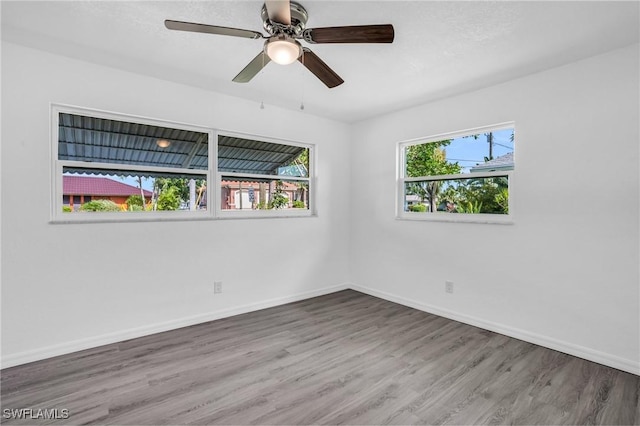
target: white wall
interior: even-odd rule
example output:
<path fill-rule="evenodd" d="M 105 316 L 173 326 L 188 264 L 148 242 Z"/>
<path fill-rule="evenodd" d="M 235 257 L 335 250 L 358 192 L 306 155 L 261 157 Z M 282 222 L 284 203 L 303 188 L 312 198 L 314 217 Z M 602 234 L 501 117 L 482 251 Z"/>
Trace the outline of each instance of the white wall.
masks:
<path fill-rule="evenodd" d="M 638 45 L 469 94 L 439 101 L 349 126 L 305 114 L 271 107 L 261 110 L 253 102 L 2 43 L 2 367 L 82 348 L 343 288 L 350 281 L 354 288 L 621 368 L 639 373 L 638 178 Z M 318 217 L 280 220 L 227 220 L 191 222 L 49 225 L 49 102 L 63 103 L 318 144 Z M 514 226 L 411 222 L 394 220 L 396 143 L 403 140 L 512 120 L 517 124 Z M 305 244 L 285 255 L 279 250 L 269 252 L 283 235 L 304 236 Z M 212 280 L 224 281 L 224 294 L 212 296 Z M 455 281 L 455 294 L 444 294 L 444 280 Z M 237 239 L 237 235 L 252 236 L 252 245 Z M 281 275 L 284 264 L 298 274 Z"/>
<path fill-rule="evenodd" d="M 363 291 L 545 345 L 640 374 L 639 249 L 639 105 L 639 61 L 637 45 L 478 91 L 413 108 L 356 124 L 352 153 L 351 281 Z M 396 142 L 512 120 L 516 122 L 516 165 L 513 189 L 515 225 L 495 225 L 404 221 L 394 220 Z M 455 294 L 444 293 L 445 279 L 455 282 Z"/>
<path fill-rule="evenodd" d="M 2 43 L 2 351 L 3 367 L 76 349 L 296 299 L 341 288 L 348 280 L 348 200 L 349 126 L 309 115 L 268 106 L 262 111 L 256 103 L 54 55 L 8 43 Z M 58 225 L 49 224 L 50 174 L 49 102 L 62 103 L 317 144 L 318 162 L 317 217 L 312 218 Z M 223 294 L 213 296 L 213 280 L 223 280 Z"/>

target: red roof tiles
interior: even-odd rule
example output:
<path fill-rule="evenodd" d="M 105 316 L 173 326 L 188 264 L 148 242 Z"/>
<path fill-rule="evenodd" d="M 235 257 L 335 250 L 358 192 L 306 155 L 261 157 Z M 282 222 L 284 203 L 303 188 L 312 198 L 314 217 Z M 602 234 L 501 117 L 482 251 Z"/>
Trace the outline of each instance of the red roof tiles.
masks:
<path fill-rule="evenodd" d="M 73 176 L 63 176 L 63 195 L 81 195 L 104 196 L 121 196 L 140 195 L 140 189 L 130 185 L 107 178 L 101 177 Z M 152 193 L 150 191 L 144 190 L 145 197 L 151 197 Z"/>

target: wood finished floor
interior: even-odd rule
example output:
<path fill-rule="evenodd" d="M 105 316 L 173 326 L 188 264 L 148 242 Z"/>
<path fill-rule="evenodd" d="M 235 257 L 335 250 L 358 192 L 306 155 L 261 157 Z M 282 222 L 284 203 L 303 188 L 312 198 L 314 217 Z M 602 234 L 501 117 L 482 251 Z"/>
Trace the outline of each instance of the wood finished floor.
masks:
<path fill-rule="evenodd" d="M 1 419 L 3 424 L 442 424 L 638 424 L 640 420 L 640 377 L 635 375 L 349 290 L 295 303 L 1 370 L 2 409 L 68 409 L 70 416 L 65 420 Z"/>

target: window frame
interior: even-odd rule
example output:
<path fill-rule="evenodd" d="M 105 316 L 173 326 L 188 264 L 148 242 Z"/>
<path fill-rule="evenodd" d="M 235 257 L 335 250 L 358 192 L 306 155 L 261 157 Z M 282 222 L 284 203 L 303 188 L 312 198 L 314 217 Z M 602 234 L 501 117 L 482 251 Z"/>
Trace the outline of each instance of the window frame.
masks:
<path fill-rule="evenodd" d="M 316 200 L 316 160 L 317 146 L 313 144 L 267 137 L 168 120 L 158 119 L 129 114 L 56 103 L 50 103 L 50 224 L 85 223 L 182 221 L 252 218 L 317 217 Z M 59 118 L 61 113 L 71 114 L 110 120 L 121 121 L 205 133 L 208 139 L 208 153 L 207 170 L 92 162 L 58 159 L 59 139 Z M 201 175 L 207 180 L 207 209 L 196 211 L 180 211 L 127 212 L 119 215 L 115 212 L 92 212 L 84 214 L 72 214 L 63 212 L 63 171 L 65 167 L 112 170 L 116 168 L 121 170 L 146 171 L 159 173 Z M 308 177 L 248 174 L 218 171 L 218 135 L 249 139 L 271 143 L 303 147 L 309 149 L 309 164 Z M 222 210 L 220 201 L 222 176 L 231 176 L 247 178 L 266 178 L 271 180 L 304 181 L 308 183 L 308 209 L 297 208 L 273 210 Z"/>
<path fill-rule="evenodd" d="M 514 202 L 515 148 L 514 152 L 514 169 L 505 171 L 482 172 L 412 177 L 406 177 L 406 147 L 419 145 L 483 133 L 507 129 L 513 129 L 515 135 L 516 129 L 514 121 L 485 126 L 476 127 L 464 130 L 444 133 L 403 141 L 397 143 L 396 156 L 397 171 L 396 176 L 396 219 L 402 220 L 440 222 L 503 224 L 514 224 Z M 413 182 L 456 180 L 475 178 L 483 178 L 504 177 L 508 178 L 509 185 L 508 214 L 474 213 L 459 213 L 435 212 L 427 214 L 420 212 L 405 211 L 406 183 Z"/>
<path fill-rule="evenodd" d="M 51 103 L 51 125 L 50 129 L 51 153 L 51 223 L 138 222 L 187 220 L 204 220 L 214 218 L 215 206 L 207 205 L 207 210 L 193 211 L 179 211 L 127 212 L 123 214 L 118 214 L 114 212 L 93 212 L 85 214 L 71 214 L 63 212 L 63 173 L 64 167 L 72 167 L 111 170 L 115 168 L 122 170 L 158 172 L 160 173 L 202 175 L 208 183 L 213 182 L 212 164 L 216 164 L 216 154 L 213 144 L 216 131 L 212 128 L 167 120 L 157 119 L 122 113 L 112 112 L 61 104 Z M 90 162 L 58 159 L 59 138 L 59 117 L 61 113 L 66 113 L 110 120 L 123 121 L 146 125 L 198 132 L 207 134 L 208 140 L 208 153 L 207 170 L 191 169 L 110 163 Z"/>
<path fill-rule="evenodd" d="M 245 139 L 249 139 L 262 142 L 293 146 L 303 147 L 309 150 L 309 164 L 308 177 L 301 177 L 257 174 L 237 172 L 219 172 L 216 161 L 216 216 L 221 219 L 244 218 L 295 217 L 306 217 L 317 216 L 315 186 L 316 152 L 317 146 L 313 144 L 254 135 L 232 131 L 218 130 L 215 136 L 216 159 L 218 152 L 218 136 L 224 136 Z M 307 209 L 301 209 L 293 208 L 289 209 L 259 210 L 241 209 L 243 210 L 222 209 L 220 199 L 222 180 L 223 176 L 228 177 L 247 178 L 307 182 L 309 186 L 309 204 Z"/>

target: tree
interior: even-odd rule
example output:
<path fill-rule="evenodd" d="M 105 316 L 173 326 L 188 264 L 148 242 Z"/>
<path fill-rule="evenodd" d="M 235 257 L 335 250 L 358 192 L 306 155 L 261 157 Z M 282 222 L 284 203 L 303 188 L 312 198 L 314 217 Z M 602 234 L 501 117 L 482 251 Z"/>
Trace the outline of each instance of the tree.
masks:
<path fill-rule="evenodd" d="M 280 209 L 286 207 L 288 204 L 289 199 L 284 193 L 284 184 L 281 180 L 277 180 L 275 184 L 275 191 L 272 193 L 271 200 L 269 203 L 269 209 Z"/>
<path fill-rule="evenodd" d="M 495 197 L 495 200 L 498 205 L 501 209 L 502 210 L 501 212 L 505 214 L 509 214 L 509 201 L 508 188 L 504 187 L 501 187 Z"/>
<path fill-rule="evenodd" d="M 101 211 L 107 211 L 112 212 L 121 211 L 120 207 L 114 202 L 110 200 L 106 199 L 96 199 L 98 200 L 93 200 L 85 203 L 80 207 L 80 211 L 94 211 L 92 212 Z"/>
<path fill-rule="evenodd" d="M 452 174 L 457 174 L 461 172 L 461 167 L 457 162 L 451 163 L 446 160 L 446 152 L 444 148 L 450 144 L 451 140 L 440 141 L 406 147 L 406 177 L 432 176 Z M 441 189 L 442 181 L 427 181 L 425 182 L 412 182 L 407 184 L 407 191 L 412 194 L 419 195 L 422 202 L 428 201 L 430 206 L 430 212 L 437 212 L 438 198 Z"/>
<path fill-rule="evenodd" d="M 143 186 L 143 180 L 142 176 L 137 176 L 137 181 L 140 192 L 141 201 L 141 205 L 143 209 L 146 203 Z"/>
<path fill-rule="evenodd" d="M 132 195 L 127 198 L 125 202 L 129 211 L 140 211 L 144 210 L 144 198 L 140 195 Z"/>
<path fill-rule="evenodd" d="M 309 169 L 309 149 L 304 149 L 299 155 L 298 157 L 297 157 L 289 163 L 289 166 L 302 166 L 303 168 L 306 173 Z"/>
<path fill-rule="evenodd" d="M 181 202 L 192 202 L 198 204 L 203 200 L 202 193 L 206 188 L 206 180 L 202 179 L 195 179 L 196 187 L 200 194 L 197 198 L 191 201 L 189 183 L 191 179 L 187 178 L 164 178 L 160 177 L 155 179 L 154 184 L 154 194 L 157 194 L 157 198 L 154 202 L 154 210 L 175 210 L 179 208 Z M 160 199 L 163 198 L 163 208 L 160 207 Z"/>
<path fill-rule="evenodd" d="M 180 198 L 177 190 L 175 186 L 168 186 L 163 189 L 160 193 L 157 200 L 157 210 L 177 210 L 180 205 Z"/>
<path fill-rule="evenodd" d="M 462 213 L 481 213 L 504 214 L 508 214 L 508 180 L 504 177 L 494 177 L 492 178 L 485 178 L 469 179 L 459 183 L 453 190 L 455 199 L 456 211 Z M 473 209 L 469 208 L 473 205 Z"/>
<path fill-rule="evenodd" d="M 143 186 L 143 179 L 148 179 L 141 176 L 134 176 L 135 179 L 139 189 L 140 193 L 141 204 L 138 204 L 137 205 L 137 201 L 135 201 L 136 211 L 138 205 L 143 206 L 143 210 L 146 203 L 146 201 Z M 132 206 L 127 199 L 126 203 L 129 210 L 132 210 Z M 120 176 L 120 179 L 126 182 L 126 176 Z"/>

